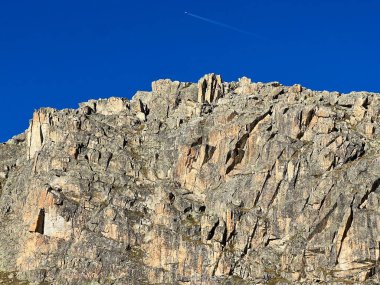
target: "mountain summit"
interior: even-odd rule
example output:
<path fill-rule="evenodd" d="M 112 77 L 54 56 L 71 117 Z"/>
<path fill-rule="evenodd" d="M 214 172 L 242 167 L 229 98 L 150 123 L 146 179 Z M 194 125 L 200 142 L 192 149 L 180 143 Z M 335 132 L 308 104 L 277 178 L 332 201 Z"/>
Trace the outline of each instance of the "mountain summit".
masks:
<path fill-rule="evenodd" d="M 152 82 L 152 92 L 139 92 L 130 100 L 119 98 L 92 100 L 81 104 L 77 110 L 44 108 L 36 111 L 26 132 L 0 145 L 0 279 L 5 282 L 24 280 L 45 284 L 295 284 L 329 283 L 342 284 L 353 282 L 371 284 L 379 283 L 380 237 L 380 94 L 365 92 L 340 93 L 312 91 L 298 84 L 288 87 L 277 82 L 259 83 L 244 77 L 237 82 L 224 82 L 219 75 L 207 74 L 196 83 L 185 83 L 166 79 Z"/>

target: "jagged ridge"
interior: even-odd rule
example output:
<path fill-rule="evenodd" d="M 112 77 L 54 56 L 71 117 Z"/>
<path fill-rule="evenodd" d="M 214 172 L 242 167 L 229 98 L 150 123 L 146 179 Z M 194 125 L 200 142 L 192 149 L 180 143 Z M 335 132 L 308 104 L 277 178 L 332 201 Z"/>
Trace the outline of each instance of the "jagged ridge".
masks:
<path fill-rule="evenodd" d="M 289 88 L 276 82 L 255 84 L 245 77 L 236 82 L 224 83 L 219 75 L 209 74 L 199 80 L 198 84 L 161 80 L 152 83 L 152 92 L 139 92 L 130 100 L 119 98 L 93 100 L 81 104 L 78 110 L 58 110 L 47 108 L 36 111 L 27 131 L 0 146 L 0 222 L 3 229 L 0 233 L 0 271 L 16 272 L 19 279 L 58 284 L 79 284 L 92 281 L 102 284 L 222 284 L 253 284 L 267 282 L 379 282 L 378 264 L 380 256 L 379 183 L 379 94 L 360 92 L 345 93 L 312 91 L 297 84 Z"/>

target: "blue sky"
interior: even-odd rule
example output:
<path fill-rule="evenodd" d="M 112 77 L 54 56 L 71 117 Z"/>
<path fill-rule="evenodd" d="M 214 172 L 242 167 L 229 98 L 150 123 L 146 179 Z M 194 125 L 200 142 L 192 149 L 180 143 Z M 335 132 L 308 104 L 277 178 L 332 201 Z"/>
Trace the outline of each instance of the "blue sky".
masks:
<path fill-rule="evenodd" d="M 203 74 L 213 72 L 221 74 L 224 80 L 231 81 L 245 75 L 256 81 L 278 81 L 287 85 L 298 83 L 316 90 L 334 90 L 345 92 L 356 90 L 380 91 L 379 69 L 380 65 L 380 23 L 378 16 L 380 9 L 380 0 L 263 0 L 157 1 L 125 1 L 109 0 L 105 1 L 87 0 L 77 1 L 13 0 L 0 2 L 0 94 L 2 101 L 0 141 L 4 141 L 25 130 L 34 110 L 44 106 L 59 108 L 72 108 L 82 101 L 113 96 L 131 97 L 137 90 L 150 90 L 151 81 L 162 78 L 196 82 Z M 186 15 L 184 11 L 246 31 L 253 34 L 243 33 Z"/>

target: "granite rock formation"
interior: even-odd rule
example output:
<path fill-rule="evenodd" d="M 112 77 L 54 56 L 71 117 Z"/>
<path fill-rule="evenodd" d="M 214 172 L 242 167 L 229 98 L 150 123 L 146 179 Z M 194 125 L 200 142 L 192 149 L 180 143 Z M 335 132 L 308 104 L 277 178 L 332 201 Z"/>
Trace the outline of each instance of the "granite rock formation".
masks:
<path fill-rule="evenodd" d="M 220 76 L 210 73 L 194 84 L 162 79 L 152 83 L 152 92 L 139 92 L 130 100 L 119 98 L 100 99 L 82 103 L 77 110 L 44 108 L 36 111 L 26 132 L 13 138 L 0 146 L 0 276 L 43 284 L 307 284 L 321 283 L 348 284 L 352 283 L 377 284 L 380 280 L 380 94 L 365 92 L 340 93 L 312 91 L 298 84 L 288 87 L 277 82 L 259 83 L 244 77 L 237 82 L 223 82 Z"/>

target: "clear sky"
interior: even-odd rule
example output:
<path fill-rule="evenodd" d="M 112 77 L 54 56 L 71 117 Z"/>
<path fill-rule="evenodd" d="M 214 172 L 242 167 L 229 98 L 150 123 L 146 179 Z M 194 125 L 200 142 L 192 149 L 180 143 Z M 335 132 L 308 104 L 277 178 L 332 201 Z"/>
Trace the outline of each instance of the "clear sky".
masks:
<path fill-rule="evenodd" d="M 316 90 L 334 90 L 345 92 L 356 90 L 380 91 L 380 37 L 380 0 L 217 0 L 204 1 L 110 0 L 105 1 L 87 0 L 72 1 L 68 0 L 1 0 L 0 5 L 0 92 L 2 109 L 0 113 L 1 130 L 0 141 L 4 141 L 25 130 L 34 110 L 44 106 L 59 108 L 76 108 L 79 102 L 112 96 L 130 97 L 138 90 L 150 90 L 151 81 L 162 78 L 196 82 L 204 74 L 214 72 L 222 75 L 224 81 L 233 81 L 242 76 L 248 76 L 254 81 L 277 81 L 289 85 L 297 83 Z M 190 15 L 185 12 L 208 19 L 208 21 Z"/>

